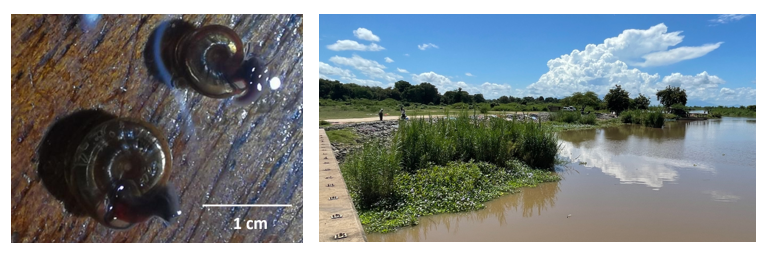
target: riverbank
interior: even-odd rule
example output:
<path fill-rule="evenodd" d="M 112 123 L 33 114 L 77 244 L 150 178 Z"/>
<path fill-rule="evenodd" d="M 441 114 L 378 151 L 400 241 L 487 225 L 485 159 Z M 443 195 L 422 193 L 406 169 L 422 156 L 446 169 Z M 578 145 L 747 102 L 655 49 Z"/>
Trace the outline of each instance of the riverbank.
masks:
<path fill-rule="evenodd" d="M 389 121 L 331 125 L 325 127 L 329 134 L 352 134 L 356 136 L 330 136 L 335 156 L 340 160 L 342 172 L 366 232 L 389 232 L 404 226 L 416 225 L 420 216 L 476 210 L 483 208 L 483 203 L 506 194 L 516 192 L 518 188 L 535 186 L 539 183 L 557 181 L 560 177 L 547 169 L 553 166 L 558 147 L 555 135 L 550 129 L 545 129 L 537 122 L 527 120 L 547 118 L 536 114 L 532 116 L 522 114 L 509 116 L 521 122 L 511 122 L 504 118 L 476 119 L 465 115 L 449 118 L 415 119 L 405 122 Z"/>

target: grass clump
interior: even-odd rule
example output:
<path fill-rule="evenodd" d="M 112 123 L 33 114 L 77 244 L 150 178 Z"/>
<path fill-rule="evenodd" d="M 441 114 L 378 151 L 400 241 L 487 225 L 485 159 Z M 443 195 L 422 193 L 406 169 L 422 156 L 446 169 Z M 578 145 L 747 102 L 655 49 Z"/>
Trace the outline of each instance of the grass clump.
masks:
<path fill-rule="evenodd" d="M 319 122 L 320 126 L 327 126 L 331 125 L 331 123 L 325 120 L 322 120 Z"/>
<path fill-rule="evenodd" d="M 401 122 L 396 137 L 396 144 L 402 156 L 402 166 L 406 172 L 411 172 L 433 165 L 444 165 L 452 161 L 465 161 L 474 160 L 502 166 L 510 159 L 518 159 L 535 168 L 548 168 L 554 165 L 558 147 L 558 141 L 555 134 L 547 129 L 542 129 L 538 123 L 532 122 L 512 122 L 497 118 L 486 120 L 471 119 L 467 114 L 462 113 L 455 118 L 417 119 L 406 122 Z"/>
<path fill-rule="evenodd" d="M 400 160 L 398 156 L 398 152 L 392 147 L 383 147 L 381 141 L 371 141 L 363 145 L 362 149 L 347 157 L 346 161 L 341 170 L 349 190 L 354 201 L 362 209 L 376 208 L 383 204 L 387 204 L 394 199 L 395 191 L 395 177 L 400 171 Z"/>

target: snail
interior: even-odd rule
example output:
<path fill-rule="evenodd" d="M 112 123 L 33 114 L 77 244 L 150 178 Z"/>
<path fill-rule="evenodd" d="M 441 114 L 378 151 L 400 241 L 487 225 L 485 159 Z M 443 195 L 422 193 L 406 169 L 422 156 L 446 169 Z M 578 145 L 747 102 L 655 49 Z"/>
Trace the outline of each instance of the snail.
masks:
<path fill-rule="evenodd" d="M 96 125 L 84 137 L 75 151 L 68 183 L 71 192 L 83 208 L 94 218 L 102 224 L 111 228 L 122 229 L 128 228 L 137 223 L 145 221 L 154 216 L 159 216 L 167 222 L 180 215 L 177 195 L 167 183 L 171 172 L 172 159 L 169 147 L 159 131 L 149 124 L 135 119 L 115 118 Z"/>
<path fill-rule="evenodd" d="M 269 74 L 266 63 L 256 56 L 247 54 L 244 44 L 237 33 L 227 26 L 217 25 L 209 25 L 197 28 L 186 22 L 177 20 L 164 23 L 156 30 L 148 43 L 149 53 L 159 78 L 164 82 L 170 85 L 184 85 L 208 97 L 217 98 L 225 98 L 234 97 L 238 103 L 250 103 L 257 99 L 263 88 L 273 81 L 268 81 Z M 270 86 L 275 90 L 278 86 Z"/>

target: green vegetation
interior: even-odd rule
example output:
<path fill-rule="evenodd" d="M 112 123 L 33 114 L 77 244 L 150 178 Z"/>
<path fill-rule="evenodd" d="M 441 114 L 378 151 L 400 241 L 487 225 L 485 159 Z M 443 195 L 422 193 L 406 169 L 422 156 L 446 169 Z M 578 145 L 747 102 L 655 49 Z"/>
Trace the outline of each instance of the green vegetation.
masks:
<path fill-rule="evenodd" d="M 558 146 L 556 134 L 534 122 L 513 122 L 498 118 L 487 120 L 476 120 L 469 117 L 468 112 L 463 111 L 458 116 L 450 118 L 416 119 L 401 122 L 395 135 L 390 143 L 379 141 L 364 144 L 362 149 L 349 155 L 342 167 L 342 171 L 361 219 L 368 231 L 388 232 L 397 227 L 417 224 L 417 217 L 431 214 L 479 209 L 483 207 L 482 203 L 523 186 L 535 186 L 538 182 L 557 181 L 559 177 L 535 168 L 548 169 L 555 165 Z"/>
<path fill-rule="evenodd" d="M 416 225 L 420 216 L 476 210 L 484 208 L 484 202 L 494 199 L 506 193 L 513 193 L 517 188 L 526 187 L 535 187 L 538 183 L 558 181 L 560 177 L 548 171 L 533 169 L 518 161 L 512 160 L 505 167 L 479 162 L 452 162 L 445 166 L 433 166 L 418 170 L 415 174 L 403 173 L 397 174 L 392 185 L 393 201 L 389 204 L 375 205 L 369 208 L 359 210 L 359 217 L 367 232 L 390 232 L 399 227 Z M 351 193 L 354 200 L 359 201 L 361 194 L 357 193 Z M 346 181 L 350 180 L 346 175 Z"/>
<path fill-rule="evenodd" d="M 564 111 L 562 112 L 554 112 L 550 113 L 549 118 L 550 121 L 567 123 L 569 124 L 576 123 L 583 124 L 592 125 L 596 124 L 596 114 L 591 114 L 581 115 L 581 113 L 576 111 L 570 112 Z"/>
<path fill-rule="evenodd" d="M 665 108 L 669 109 L 671 107 L 676 104 L 680 104 L 685 106 L 687 102 L 687 95 L 685 89 L 681 89 L 680 87 L 675 87 L 667 86 L 666 88 L 656 93 L 657 98 Z"/>
<path fill-rule="evenodd" d="M 641 94 L 639 94 L 639 96 L 631 100 L 630 104 L 630 108 L 635 109 L 643 109 L 641 110 L 647 109 L 650 104 L 650 99 L 647 97 Z"/>
<path fill-rule="evenodd" d="M 629 123 L 638 124 L 649 127 L 658 128 L 663 127 L 665 115 L 662 111 L 658 110 L 629 110 L 622 112 L 620 118 L 623 123 Z"/>
<path fill-rule="evenodd" d="M 716 117 L 720 116 L 737 117 L 756 117 L 756 105 L 749 105 L 751 106 L 729 107 L 725 107 L 721 106 L 717 107 L 712 107 L 708 108 L 709 114 Z"/>
<path fill-rule="evenodd" d="M 353 130 L 349 128 L 344 128 L 346 129 L 332 130 L 328 130 L 326 131 L 328 138 L 330 142 L 339 143 L 351 144 L 355 143 L 358 138 L 358 136 Z"/>
<path fill-rule="evenodd" d="M 327 126 L 331 125 L 331 123 L 327 121 L 323 120 L 322 120 L 319 122 L 320 126 Z"/>
<path fill-rule="evenodd" d="M 524 104 L 518 103 L 496 104 L 492 109 L 493 111 L 506 112 L 534 111 L 544 112 L 549 111 L 549 107 L 556 107 L 560 110 L 564 105 L 560 103 L 540 103 L 534 102 L 532 103 L 528 103 Z"/>
<path fill-rule="evenodd" d="M 615 88 L 611 89 L 608 94 L 605 95 L 604 100 L 607 105 L 608 109 L 616 113 L 620 113 L 624 110 L 629 109 L 630 100 L 628 92 L 622 89 L 620 85 L 616 85 Z"/>
<path fill-rule="evenodd" d="M 601 120 L 597 121 L 596 123 L 592 125 L 576 123 L 552 122 L 545 123 L 544 126 L 551 130 L 555 132 L 570 130 L 578 130 L 593 129 L 623 125 L 626 125 L 617 118 L 613 118 L 615 119 Z"/>
<path fill-rule="evenodd" d="M 580 110 L 583 114 L 587 106 L 598 107 L 601 102 L 597 94 L 591 91 L 589 91 L 584 93 L 578 92 L 573 93 L 571 96 L 567 97 L 562 100 L 564 104 L 569 105 L 580 106 Z"/>

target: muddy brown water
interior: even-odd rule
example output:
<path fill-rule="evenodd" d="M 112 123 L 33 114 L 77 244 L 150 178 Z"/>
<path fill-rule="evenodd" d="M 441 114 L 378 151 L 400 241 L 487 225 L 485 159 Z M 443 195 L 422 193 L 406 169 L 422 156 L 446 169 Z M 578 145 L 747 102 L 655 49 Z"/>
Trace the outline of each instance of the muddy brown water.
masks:
<path fill-rule="evenodd" d="M 422 217 L 419 225 L 384 234 L 367 234 L 368 241 L 756 241 L 756 126 L 753 118 L 735 118 L 725 117 L 719 120 L 667 122 L 663 129 L 648 128 L 634 125 L 590 130 L 560 132 L 562 145 L 561 156 L 571 162 L 557 170 L 564 178 L 559 182 L 547 183 L 496 199 L 486 204 L 486 208 L 478 211 Z"/>

